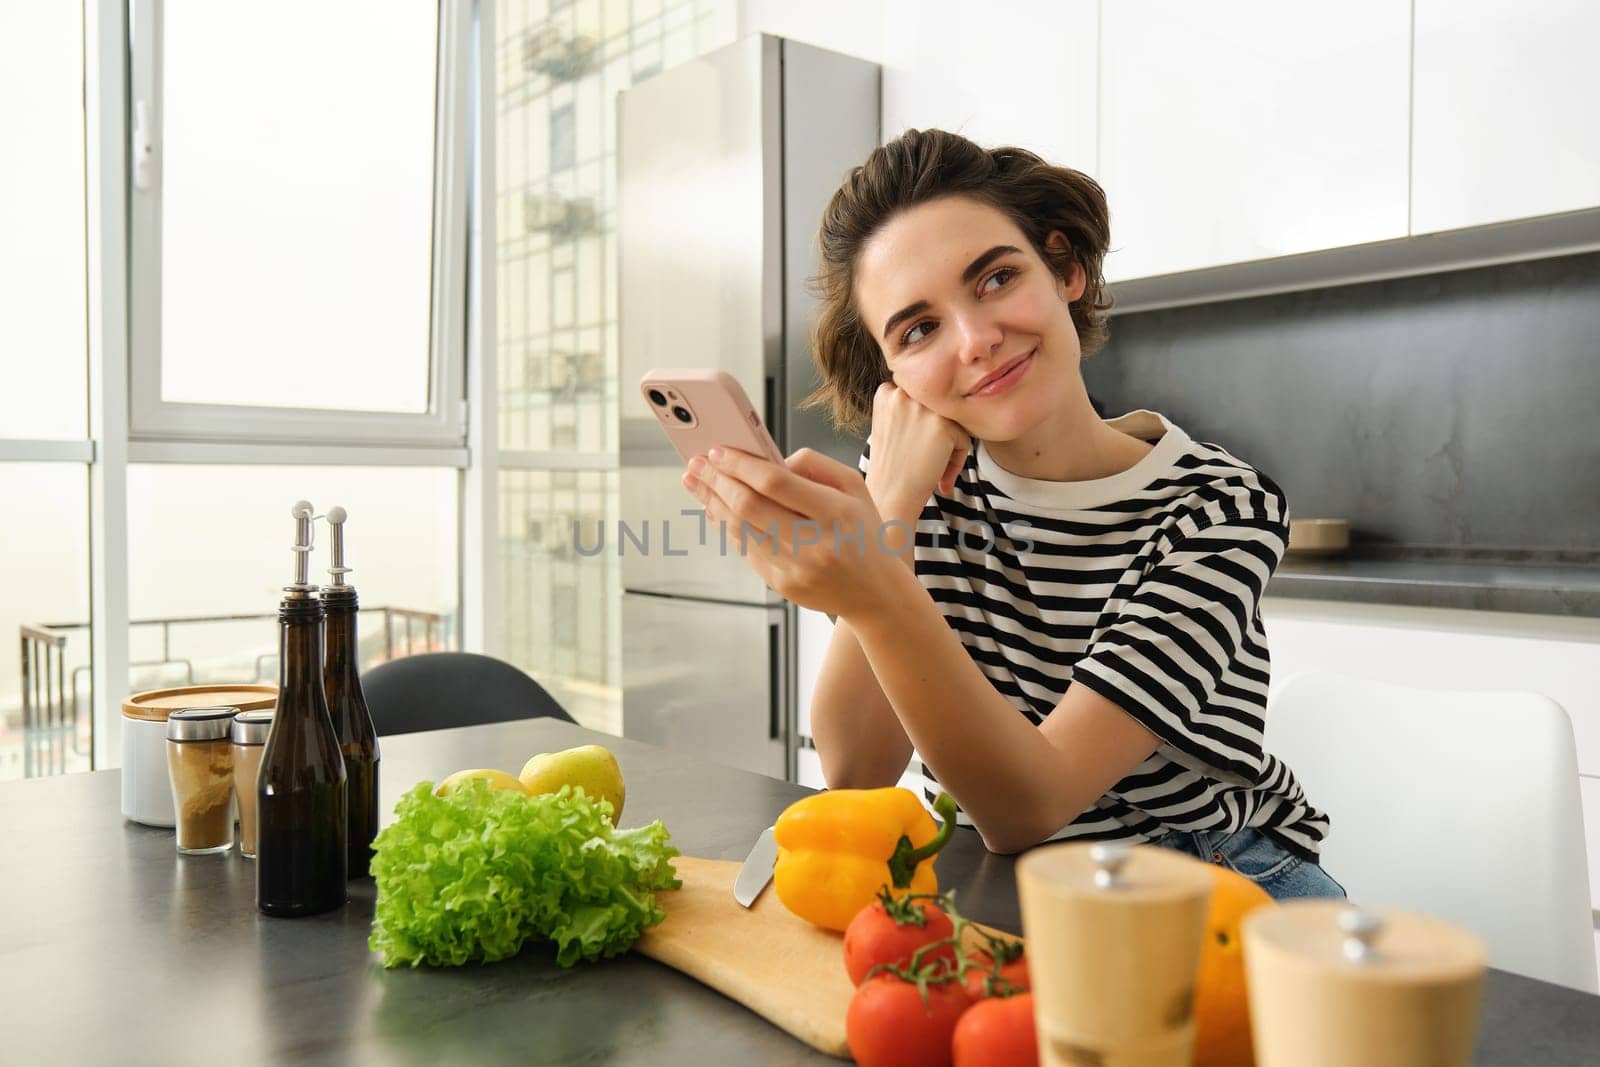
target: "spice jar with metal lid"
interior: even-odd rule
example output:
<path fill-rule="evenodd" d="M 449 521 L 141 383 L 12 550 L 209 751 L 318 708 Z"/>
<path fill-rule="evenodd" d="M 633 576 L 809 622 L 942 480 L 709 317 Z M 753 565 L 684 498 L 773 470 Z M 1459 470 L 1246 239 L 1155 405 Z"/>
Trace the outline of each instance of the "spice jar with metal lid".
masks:
<path fill-rule="evenodd" d="M 235 707 L 184 708 L 172 712 L 167 721 L 167 757 L 175 813 L 177 850 L 185 854 L 204 854 L 228 851 L 233 845 L 234 812 L 230 734 L 232 720 L 239 710 Z"/>
<path fill-rule="evenodd" d="M 270 710 L 276 703 L 277 685 L 243 684 L 203 684 L 141 692 L 128 697 L 122 704 L 121 806 L 123 817 L 146 825 L 169 828 L 176 825 L 166 753 L 167 719 L 173 710 L 186 707 L 236 707 L 243 711 L 261 708 Z"/>
<path fill-rule="evenodd" d="M 239 852 L 245 858 L 255 858 L 257 834 L 257 803 L 256 792 L 258 769 L 273 719 L 273 711 L 258 710 L 242 712 L 233 719 L 231 730 L 234 792 L 237 805 L 239 830 Z"/>

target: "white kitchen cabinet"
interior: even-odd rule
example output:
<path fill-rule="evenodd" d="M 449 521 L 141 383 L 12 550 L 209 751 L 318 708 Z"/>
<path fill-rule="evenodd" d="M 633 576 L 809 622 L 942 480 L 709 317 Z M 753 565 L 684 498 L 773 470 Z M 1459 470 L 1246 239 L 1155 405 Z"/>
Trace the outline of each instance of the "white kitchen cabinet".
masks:
<path fill-rule="evenodd" d="M 1324 670 L 1422 688 L 1450 690 L 1524 690 L 1544 693 L 1562 705 L 1572 719 L 1580 773 L 1600 777 L 1600 620 L 1267 598 L 1262 608 L 1272 660 L 1272 688 L 1274 693 L 1294 672 Z"/>
<path fill-rule="evenodd" d="M 1523 690 L 1543 693 L 1562 705 L 1572 720 L 1584 799 L 1591 871 L 1600 863 L 1600 777 L 1600 727 L 1600 620 L 1267 598 L 1261 604 L 1271 655 L 1272 693 L 1276 693 L 1292 674 L 1310 670 L 1325 670 L 1412 687 L 1446 690 Z M 1600 878 L 1592 874 L 1589 887 L 1595 907 L 1600 909 Z"/>
<path fill-rule="evenodd" d="M 1403 237 L 1407 234 L 1409 5 L 1391 0 L 1358 0 L 1336 5 L 1283 4 L 1272 0 L 1198 4 L 1182 0 L 1120 0 L 1102 6 L 1099 176 L 1110 202 L 1112 248 L 1105 270 L 1109 280 L 1137 278 Z"/>
<path fill-rule="evenodd" d="M 882 91 L 882 137 L 886 142 L 910 128 L 938 128 L 957 132 L 985 146 L 1014 145 L 1030 149 L 1051 162 L 1095 174 L 1097 3 L 1093 0 L 1015 0 L 982 8 L 960 0 L 889 0 L 885 25 Z"/>
<path fill-rule="evenodd" d="M 1420 234 L 1600 206 L 1600 66 L 1594 59 L 1600 47 L 1600 5 L 1590 0 L 1415 0 L 1412 232 Z"/>
<path fill-rule="evenodd" d="M 739 34 L 763 32 L 882 62 L 880 133 L 886 142 L 910 128 L 938 128 L 958 132 L 986 146 L 1009 144 L 1025 146 L 1053 162 L 1095 173 L 1098 0 L 1014 0 L 982 10 L 954 0 L 739 0 Z"/>
<path fill-rule="evenodd" d="M 781 37 L 880 63 L 883 57 L 886 0 L 809 0 L 803 4 L 789 0 L 737 0 L 737 34 L 742 37 L 758 32 Z"/>

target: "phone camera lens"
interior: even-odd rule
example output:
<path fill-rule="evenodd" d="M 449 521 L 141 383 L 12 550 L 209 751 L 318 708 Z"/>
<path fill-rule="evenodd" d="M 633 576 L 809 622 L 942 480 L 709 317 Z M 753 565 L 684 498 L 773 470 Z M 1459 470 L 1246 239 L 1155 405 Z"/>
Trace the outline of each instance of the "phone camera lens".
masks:
<path fill-rule="evenodd" d="M 647 395 L 652 404 L 663 407 L 667 405 L 667 398 L 660 390 L 654 389 L 650 389 Z"/>
<path fill-rule="evenodd" d="M 687 424 L 693 422 L 693 417 L 690 411 L 682 405 L 672 407 L 672 411 L 675 417 L 681 422 Z"/>

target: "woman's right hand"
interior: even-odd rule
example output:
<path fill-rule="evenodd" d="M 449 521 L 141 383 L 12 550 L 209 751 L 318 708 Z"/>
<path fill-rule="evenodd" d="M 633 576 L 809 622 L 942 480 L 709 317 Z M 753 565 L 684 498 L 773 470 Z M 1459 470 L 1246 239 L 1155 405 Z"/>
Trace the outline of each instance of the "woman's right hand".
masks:
<path fill-rule="evenodd" d="M 867 477 L 868 491 L 883 517 L 914 524 L 935 489 L 948 496 L 972 446 L 971 436 L 958 423 L 937 414 L 888 381 L 879 386 L 874 397 L 871 427 L 871 449 Z"/>

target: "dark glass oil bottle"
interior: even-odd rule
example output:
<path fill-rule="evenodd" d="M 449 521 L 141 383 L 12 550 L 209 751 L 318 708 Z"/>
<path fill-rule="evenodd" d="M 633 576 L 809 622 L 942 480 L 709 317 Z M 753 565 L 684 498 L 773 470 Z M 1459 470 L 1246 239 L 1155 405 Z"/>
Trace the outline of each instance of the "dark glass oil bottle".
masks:
<path fill-rule="evenodd" d="M 379 828 L 379 748 L 376 731 L 360 685 L 357 628 L 358 597 L 354 586 L 344 584 L 343 537 L 344 508 L 329 509 L 332 584 L 323 587 L 322 598 L 326 612 L 326 645 L 324 684 L 327 703 L 345 766 L 347 781 L 347 874 L 351 880 L 369 875 L 372 842 Z"/>
<path fill-rule="evenodd" d="M 330 718 L 323 687 L 323 638 L 324 608 L 314 586 L 306 584 L 306 556 L 310 547 L 310 506 L 296 506 L 296 518 L 302 520 L 297 543 L 297 582 L 286 588 L 280 607 L 280 676 L 277 706 L 258 772 L 257 907 L 267 915 L 285 917 L 307 916 L 335 909 L 346 901 L 346 775 L 344 762 Z"/>

